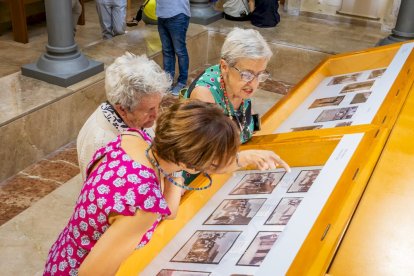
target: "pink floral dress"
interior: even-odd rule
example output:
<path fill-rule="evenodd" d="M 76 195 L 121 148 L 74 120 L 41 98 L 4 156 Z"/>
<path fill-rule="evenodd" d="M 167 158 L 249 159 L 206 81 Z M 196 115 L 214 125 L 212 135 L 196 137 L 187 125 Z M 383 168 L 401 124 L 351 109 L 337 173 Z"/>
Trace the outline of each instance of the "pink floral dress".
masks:
<path fill-rule="evenodd" d="M 143 247 L 149 242 L 154 231 L 163 216 L 167 216 L 171 213 L 161 192 L 158 180 L 153 169 L 140 164 L 130 158 L 126 152 L 120 147 L 122 136 L 118 136 L 115 140 L 97 151 L 88 167 L 88 172 L 98 160 L 102 160 L 98 167 L 88 175 L 75 206 L 74 212 L 67 225 L 60 234 L 50 250 L 45 267 L 44 275 L 76 275 L 79 267 L 101 236 L 109 228 L 108 218 L 110 213 L 115 213 L 126 216 L 133 216 L 137 209 L 158 214 L 158 218 L 142 238 L 137 248 Z M 132 131 L 138 133 L 150 144 L 150 139 L 145 133 L 139 130 Z"/>

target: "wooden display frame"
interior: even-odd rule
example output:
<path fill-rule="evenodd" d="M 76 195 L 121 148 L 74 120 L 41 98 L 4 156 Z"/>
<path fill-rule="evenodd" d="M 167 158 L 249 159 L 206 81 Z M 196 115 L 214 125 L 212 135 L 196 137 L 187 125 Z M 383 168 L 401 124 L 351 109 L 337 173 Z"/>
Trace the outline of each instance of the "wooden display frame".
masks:
<path fill-rule="evenodd" d="M 361 197 L 367 183 L 401 109 L 412 86 L 414 78 L 414 51 L 410 52 L 397 75 L 389 90 L 370 123 L 332 128 L 273 134 L 276 129 L 280 126 L 313 91 L 323 79 L 327 77 L 380 68 L 389 66 L 404 43 L 399 43 L 391 45 L 330 57 L 319 65 L 286 96 L 266 113 L 262 119 L 262 130 L 255 135 L 242 149 L 265 149 L 274 151 L 293 167 L 299 167 L 323 165 L 328 159 L 341 139 L 346 135 L 362 133 L 363 137 L 314 223 L 287 268 L 281 269 L 275 275 L 321 275 L 326 272 Z M 173 221 L 163 221 L 156 231 L 149 245 L 133 253 L 124 263 L 118 272 L 118 275 L 136 275 L 144 269 L 174 237 L 220 189 L 231 177 L 230 173 L 225 175 L 213 175 L 213 187 L 203 192 L 189 192 L 183 196 L 178 217 Z M 202 186 L 206 184 L 202 179 L 196 178 L 194 185 Z M 267 258 L 267 262 L 273 261 Z"/>
<path fill-rule="evenodd" d="M 382 148 L 380 141 L 385 142 L 387 131 L 372 130 L 365 133 L 362 139 L 330 197 L 295 258 L 288 273 L 294 275 L 317 271 L 321 273 L 326 270 L 331 259 L 361 195 Z M 117 275 L 137 275 L 148 265 L 175 236 L 219 190 L 231 176 L 229 173 L 225 175 L 213 175 L 213 187 L 203 192 L 190 192 L 184 195 L 177 218 L 173 221 L 163 221 L 156 231 L 149 245 L 133 253 L 120 269 Z M 277 135 L 267 135 L 262 137 L 258 144 L 252 143 L 243 147 L 244 149 L 253 148 L 259 148 L 276 151 L 294 167 L 315 166 L 323 165 L 328 159 L 344 135 L 334 135 L 327 137 L 310 137 L 299 140 L 289 140 L 279 139 Z M 195 185 L 204 186 L 204 182 L 197 179 Z M 365 159 L 366 152 L 370 152 L 370 157 Z M 322 235 L 326 236 L 321 242 Z M 313 156 L 309 158 L 303 156 Z"/>
<path fill-rule="evenodd" d="M 402 46 L 409 43 L 399 43 L 386 46 L 378 47 L 356 52 L 347 53 L 334 56 L 328 58 L 313 70 L 300 82 L 282 99 L 267 112 L 262 118 L 262 130 L 256 133 L 257 136 L 274 133 L 277 128 L 283 123 L 314 90 L 321 82 L 326 77 L 333 76 L 374 69 L 388 67 Z M 327 131 L 323 129 L 301 131 L 293 136 L 300 137 L 310 135 L 324 135 L 327 133 L 353 133 L 369 129 L 370 125 L 390 127 L 394 124 L 401 108 L 413 83 L 414 73 L 414 51 L 411 51 L 404 63 L 400 71 L 382 104 L 373 119 L 371 123 L 362 125 L 354 125 L 335 128 L 332 128 Z"/>

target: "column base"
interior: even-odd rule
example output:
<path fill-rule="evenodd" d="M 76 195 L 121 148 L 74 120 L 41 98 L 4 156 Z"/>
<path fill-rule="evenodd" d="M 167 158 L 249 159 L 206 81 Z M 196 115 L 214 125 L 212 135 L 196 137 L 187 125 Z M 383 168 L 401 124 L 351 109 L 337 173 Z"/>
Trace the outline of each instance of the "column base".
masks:
<path fill-rule="evenodd" d="M 75 59 L 63 60 L 58 60 L 51 58 L 46 54 L 43 54 L 37 63 L 23 65 L 21 68 L 22 75 L 40 80 L 63 87 L 67 87 L 78 82 L 104 71 L 104 63 L 90 60 L 81 54 Z M 44 70 L 44 68 L 49 68 L 52 70 Z"/>

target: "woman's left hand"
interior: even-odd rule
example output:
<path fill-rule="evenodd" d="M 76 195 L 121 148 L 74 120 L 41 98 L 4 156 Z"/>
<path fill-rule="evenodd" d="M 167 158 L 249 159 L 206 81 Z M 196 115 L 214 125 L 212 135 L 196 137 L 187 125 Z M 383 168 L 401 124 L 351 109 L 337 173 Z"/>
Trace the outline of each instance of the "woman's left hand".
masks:
<path fill-rule="evenodd" d="M 270 170 L 275 169 L 278 167 L 282 167 L 288 172 L 292 171 L 291 170 L 288 164 L 283 160 L 275 153 L 269 150 L 246 150 L 239 152 L 239 166 L 244 167 L 251 165 L 256 166 L 260 170 Z"/>

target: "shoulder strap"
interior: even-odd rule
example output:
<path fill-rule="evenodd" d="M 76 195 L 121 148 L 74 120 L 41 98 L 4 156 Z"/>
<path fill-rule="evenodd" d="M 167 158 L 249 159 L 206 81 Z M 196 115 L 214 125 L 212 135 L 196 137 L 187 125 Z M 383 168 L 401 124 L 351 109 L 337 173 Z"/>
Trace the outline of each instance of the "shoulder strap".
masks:
<path fill-rule="evenodd" d="M 142 9 L 147 5 L 150 0 L 145 1 L 141 6 L 141 10 Z"/>

